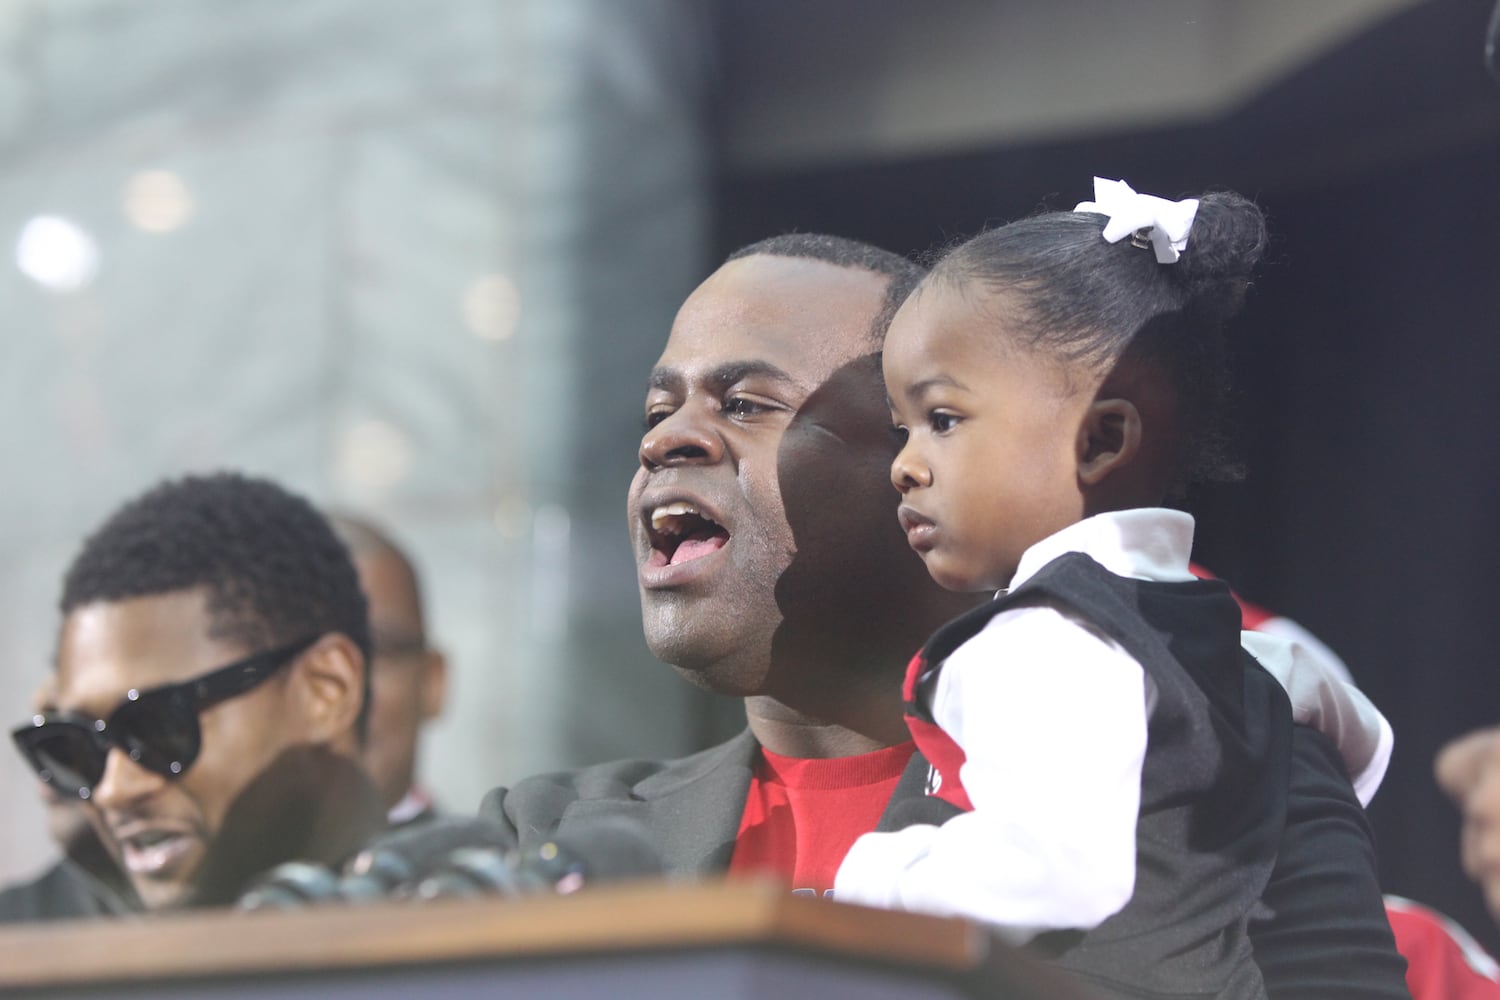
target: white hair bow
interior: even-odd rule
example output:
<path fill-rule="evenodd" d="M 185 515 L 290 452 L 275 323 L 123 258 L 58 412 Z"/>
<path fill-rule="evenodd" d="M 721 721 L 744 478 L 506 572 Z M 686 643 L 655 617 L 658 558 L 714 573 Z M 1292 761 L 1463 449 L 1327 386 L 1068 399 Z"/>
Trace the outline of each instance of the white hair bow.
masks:
<path fill-rule="evenodd" d="M 1199 199 L 1187 199 L 1174 202 L 1158 197 L 1135 192 L 1125 181 L 1094 177 L 1094 200 L 1079 203 L 1073 210 L 1079 212 L 1096 212 L 1110 216 L 1102 234 L 1106 241 L 1114 244 L 1129 235 L 1137 245 L 1144 247 L 1148 238 L 1159 263 L 1175 263 L 1185 248 L 1199 203 Z"/>

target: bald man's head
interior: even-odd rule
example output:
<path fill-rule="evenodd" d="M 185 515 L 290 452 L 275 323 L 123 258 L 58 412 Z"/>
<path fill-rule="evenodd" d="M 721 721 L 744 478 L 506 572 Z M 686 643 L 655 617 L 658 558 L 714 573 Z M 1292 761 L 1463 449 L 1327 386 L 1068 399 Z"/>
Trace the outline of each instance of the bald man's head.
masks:
<path fill-rule="evenodd" d="M 363 762 L 378 787 L 388 809 L 400 802 L 416 782 L 419 736 L 423 724 L 442 713 L 446 684 L 446 659 L 428 643 L 420 580 L 411 560 L 391 536 L 366 520 L 335 513 L 329 519 L 350 552 L 368 602 L 373 646 L 370 723 Z"/>

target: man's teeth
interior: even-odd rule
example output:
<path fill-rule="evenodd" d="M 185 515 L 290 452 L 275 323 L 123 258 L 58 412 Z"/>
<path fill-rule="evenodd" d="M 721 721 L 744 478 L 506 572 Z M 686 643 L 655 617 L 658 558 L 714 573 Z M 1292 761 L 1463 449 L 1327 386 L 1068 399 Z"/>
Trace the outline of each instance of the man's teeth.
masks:
<path fill-rule="evenodd" d="M 667 530 L 667 525 L 671 520 L 684 515 L 694 515 L 701 516 L 698 510 L 689 503 L 678 501 L 656 507 L 651 514 L 651 527 L 658 532 L 663 532 Z"/>

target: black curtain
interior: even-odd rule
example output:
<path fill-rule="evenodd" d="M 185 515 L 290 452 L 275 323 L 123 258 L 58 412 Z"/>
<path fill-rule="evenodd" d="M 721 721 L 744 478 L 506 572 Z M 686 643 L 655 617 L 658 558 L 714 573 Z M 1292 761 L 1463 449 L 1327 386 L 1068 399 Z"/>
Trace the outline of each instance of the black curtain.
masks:
<path fill-rule="evenodd" d="M 1045 205 L 1064 208 L 1089 195 L 1092 174 L 1126 178 L 1138 189 L 1171 197 L 1226 186 L 1255 197 L 1269 215 L 1275 240 L 1235 335 L 1241 451 L 1251 471 L 1246 483 L 1197 491 L 1188 505 L 1200 518 L 1198 556 L 1250 598 L 1304 623 L 1339 652 L 1396 729 L 1396 753 L 1373 808 L 1386 889 L 1443 908 L 1494 949 L 1500 937 L 1457 864 L 1458 819 L 1431 781 L 1431 759 L 1444 741 L 1472 727 L 1500 723 L 1500 655 L 1489 643 L 1500 598 L 1500 449 L 1493 438 L 1500 428 L 1500 87 L 1484 73 L 1480 51 L 1490 3 L 1444 1 L 1404 11 L 1212 124 L 880 164 L 861 163 L 720 178 L 718 243 L 723 252 L 776 231 L 829 231 L 915 254 Z"/>

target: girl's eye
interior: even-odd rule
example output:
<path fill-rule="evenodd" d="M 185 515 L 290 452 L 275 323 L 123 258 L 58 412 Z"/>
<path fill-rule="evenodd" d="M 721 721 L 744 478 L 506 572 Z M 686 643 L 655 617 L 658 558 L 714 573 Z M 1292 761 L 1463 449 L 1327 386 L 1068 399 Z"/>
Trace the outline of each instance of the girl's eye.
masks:
<path fill-rule="evenodd" d="M 959 422 L 959 417 L 955 414 L 939 411 L 934 411 L 929 416 L 929 422 L 932 429 L 938 433 L 945 433 L 955 428 Z"/>
<path fill-rule="evenodd" d="M 908 438 L 909 434 L 908 429 L 903 425 L 892 425 L 888 429 L 892 439 L 898 446 L 904 446 Z"/>

